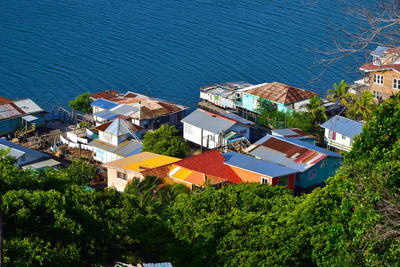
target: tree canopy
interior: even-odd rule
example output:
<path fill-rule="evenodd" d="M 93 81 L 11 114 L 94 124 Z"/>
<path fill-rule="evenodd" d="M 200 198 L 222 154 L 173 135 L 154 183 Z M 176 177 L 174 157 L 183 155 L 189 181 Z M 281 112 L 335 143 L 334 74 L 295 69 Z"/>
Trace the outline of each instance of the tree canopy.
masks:
<path fill-rule="evenodd" d="M 90 104 L 92 101 L 90 98 L 90 92 L 86 92 L 77 96 L 74 100 L 70 100 L 69 105 L 69 107 L 73 110 L 79 111 L 85 113 L 89 113 L 91 112 L 91 108 Z"/>
<path fill-rule="evenodd" d="M 179 131 L 173 126 L 166 125 L 162 125 L 161 127 L 156 130 L 147 132 L 144 136 L 143 141 L 143 151 L 146 151 L 164 155 L 175 157 L 179 157 L 183 158 L 190 149 L 188 145 L 187 145 L 179 134 L 178 135 Z"/>

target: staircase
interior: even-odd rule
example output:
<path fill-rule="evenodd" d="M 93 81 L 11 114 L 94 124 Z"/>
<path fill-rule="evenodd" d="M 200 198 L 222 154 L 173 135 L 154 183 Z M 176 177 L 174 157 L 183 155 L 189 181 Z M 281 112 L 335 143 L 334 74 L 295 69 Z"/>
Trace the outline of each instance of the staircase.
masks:
<path fill-rule="evenodd" d="M 24 126 L 14 132 L 14 136 L 18 138 L 20 138 L 24 136 L 24 135 L 34 131 L 36 130 L 36 126 L 35 123 L 32 123 L 28 126 Z"/>

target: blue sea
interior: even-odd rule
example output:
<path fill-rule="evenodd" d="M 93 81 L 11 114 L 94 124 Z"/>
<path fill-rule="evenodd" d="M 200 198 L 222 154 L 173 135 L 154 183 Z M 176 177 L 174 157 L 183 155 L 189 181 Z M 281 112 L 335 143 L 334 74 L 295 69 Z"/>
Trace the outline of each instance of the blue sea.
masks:
<path fill-rule="evenodd" d="M 50 110 L 53 105 L 67 105 L 69 100 L 84 92 L 94 92 L 111 89 L 123 92 L 132 91 L 159 97 L 192 107 L 196 106 L 199 95 L 199 88 L 210 84 L 231 81 L 244 81 L 252 83 L 260 83 L 277 81 L 324 94 L 334 83 L 344 79 L 350 82 L 361 75 L 354 72 L 360 63 L 349 57 L 329 69 L 319 80 L 315 81 L 322 68 L 316 64 L 322 57 L 314 51 L 333 48 L 331 35 L 335 34 L 330 25 L 353 27 L 346 19 L 345 9 L 340 1 L 253 0 L 233 1 L 229 0 L 129 1 L 100 1 L 48 0 L 34 1 L 12 0 L 0 2 L 0 96 L 16 99 L 31 98 L 44 108 Z"/>

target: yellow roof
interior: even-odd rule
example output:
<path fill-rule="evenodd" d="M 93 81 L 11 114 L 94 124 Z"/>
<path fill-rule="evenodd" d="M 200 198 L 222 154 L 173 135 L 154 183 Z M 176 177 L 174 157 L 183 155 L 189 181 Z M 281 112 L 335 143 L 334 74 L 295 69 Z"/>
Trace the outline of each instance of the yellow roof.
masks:
<path fill-rule="evenodd" d="M 140 172 L 149 169 L 155 168 L 176 162 L 180 160 L 179 158 L 171 157 L 157 154 L 149 152 L 143 152 L 138 154 L 137 154 L 104 164 L 102 165 L 108 168 L 115 168 L 124 170 L 129 171 Z"/>
<path fill-rule="evenodd" d="M 183 168 L 174 164 L 172 168 L 171 167 L 172 171 L 171 170 L 170 175 L 174 178 L 181 180 L 183 180 L 183 181 L 193 173 L 194 172 L 185 168 Z"/>

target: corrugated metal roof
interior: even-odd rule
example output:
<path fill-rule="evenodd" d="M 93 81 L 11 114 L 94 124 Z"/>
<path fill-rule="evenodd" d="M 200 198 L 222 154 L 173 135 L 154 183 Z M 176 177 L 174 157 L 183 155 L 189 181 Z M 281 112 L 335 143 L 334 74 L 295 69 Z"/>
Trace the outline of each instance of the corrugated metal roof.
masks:
<path fill-rule="evenodd" d="M 116 114 L 127 116 L 129 116 L 135 112 L 136 112 L 140 109 L 138 107 L 134 107 L 126 104 L 121 104 L 111 109 L 112 112 Z"/>
<path fill-rule="evenodd" d="M 300 139 L 305 138 L 314 138 L 316 137 L 312 135 L 297 128 L 287 128 L 285 129 L 275 129 L 271 130 L 272 135 L 287 137 Z"/>
<path fill-rule="evenodd" d="M 267 99 L 273 101 L 277 103 L 285 104 L 289 104 L 297 102 L 306 99 L 308 99 L 317 94 L 313 92 L 298 88 L 288 85 L 276 82 L 271 83 L 263 84 L 248 91 L 246 91 L 247 93 Z"/>
<path fill-rule="evenodd" d="M 33 100 L 29 99 L 22 99 L 24 100 L 14 101 L 14 104 L 22 110 L 27 114 L 31 114 L 39 112 L 44 112 L 44 110 L 37 105 Z"/>
<path fill-rule="evenodd" d="M 95 93 L 90 95 L 91 98 L 94 99 L 100 99 L 98 98 L 109 99 L 107 100 L 114 98 L 119 95 L 120 95 L 120 93 L 116 91 L 111 89 L 111 90 L 104 91 Z"/>
<path fill-rule="evenodd" d="M 228 152 L 223 154 L 226 160 L 225 163 L 231 166 L 236 167 L 253 172 L 273 178 L 273 177 L 277 177 L 296 173 L 299 171 L 292 169 L 264 160 L 261 160 L 242 154 L 234 152 Z"/>
<path fill-rule="evenodd" d="M 94 107 L 99 107 L 103 109 L 110 110 L 118 106 L 119 105 L 115 103 L 105 99 L 100 98 L 92 102 L 90 105 Z"/>
<path fill-rule="evenodd" d="M 364 124 L 344 117 L 336 115 L 321 125 L 321 127 L 341 134 L 352 139 L 356 136 L 360 134 L 364 125 Z"/>
<path fill-rule="evenodd" d="M 371 53 L 372 56 L 383 56 L 386 50 L 388 50 L 388 47 L 381 46 L 377 46 L 377 48 L 372 52 Z"/>
<path fill-rule="evenodd" d="M 108 143 L 98 140 L 100 139 L 95 139 L 88 144 L 90 145 L 112 153 L 119 155 L 123 157 L 126 157 L 132 154 L 132 152 L 140 152 L 138 151 L 142 146 L 143 145 L 134 140 L 127 140 L 123 142 L 118 146 L 114 146 Z"/>
<path fill-rule="evenodd" d="M 246 152 L 261 159 L 270 161 L 302 172 L 309 168 L 327 156 L 339 158 L 344 157 L 339 154 L 313 145 L 302 141 L 291 138 L 282 137 L 267 135 L 248 148 Z"/>
<path fill-rule="evenodd" d="M 0 149 L 4 149 L 11 148 L 10 155 L 15 157 L 18 158 L 23 155 L 26 154 L 28 154 L 35 157 L 46 158 L 50 158 L 50 156 L 44 153 L 42 153 L 32 149 L 16 144 L 3 139 L 0 139 Z"/>
<path fill-rule="evenodd" d="M 106 133 L 111 134 L 117 136 L 125 135 L 130 133 L 129 129 L 133 130 L 134 128 L 126 121 L 122 119 L 118 118 L 114 120 L 113 120 L 111 124 L 103 131 Z"/>
<path fill-rule="evenodd" d="M 20 116 L 25 114 L 25 112 L 13 103 L 7 103 L 5 104 L 1 104 L 0 107 L 0 119 L 5 119 Z"/>
<path fill-rule="evenodd" d="M 214 115 L 211 113 L 198 109 L 193 112 L 180 121 L 203 129 L 213 133 L 219 133 L 224 132 L 228 130 L 237 123 L 233 121 L 228 119 L 227 119 Z"/>
<path fill-rule="evenodd" d="M 107 110 L 105 110 L 98 112 L 93 114 L 93 115 L 98 117 L 102 119 L 109 120 L 116 118 L 121 115 L 115 114 Z"/>
<path fill-rule="evenodd" d="M 205 174 L 209 176 L 215 176 L 226 180 L 232 183 L 239 183 L 242 181 L 239 177 L 231 168 L 224 164 L 225 159 L 222 155 L 218 150 L 212 150 L 201 154 L 189 157 L 175 163 L 175 165 L 191 170 L 199 172 Z"/>

